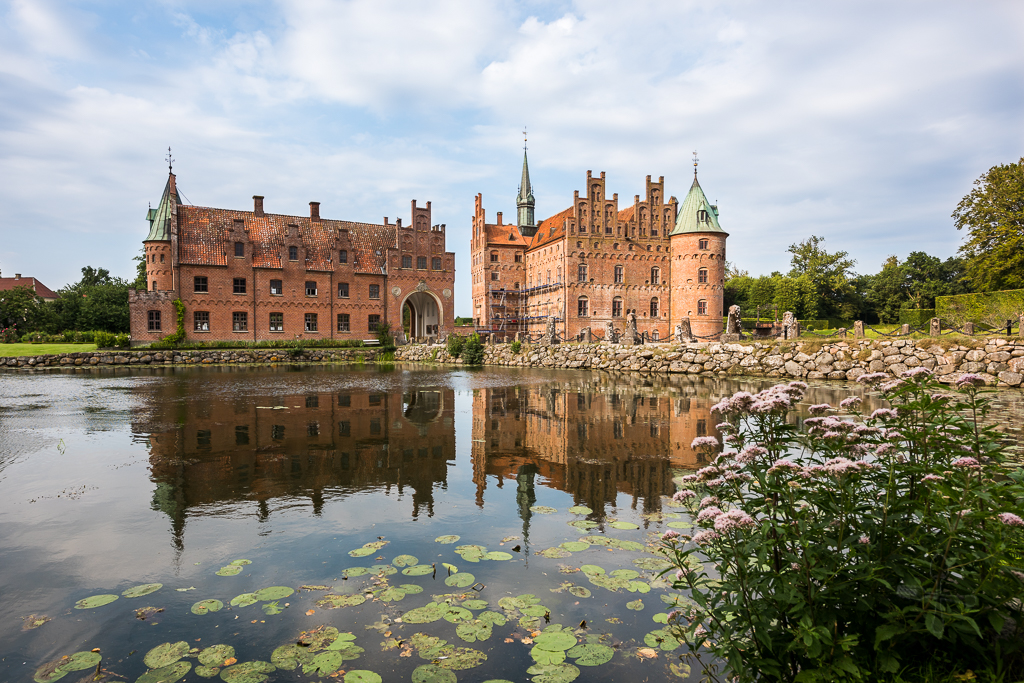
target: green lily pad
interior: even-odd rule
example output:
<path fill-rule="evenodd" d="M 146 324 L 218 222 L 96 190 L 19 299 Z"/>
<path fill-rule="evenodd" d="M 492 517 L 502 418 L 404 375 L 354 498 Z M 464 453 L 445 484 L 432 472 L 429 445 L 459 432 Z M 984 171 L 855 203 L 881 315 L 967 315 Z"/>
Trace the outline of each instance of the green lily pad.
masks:
<path fill-rule="evenodd" d="M 685 521 L 673 521 L 667 523 L 667 527 L 675 529 L 688 529 L 692 528 L 692 523 Z"/>
<path fill-rule="evenodd" d="M 645 582 L 641 581 L 630 581 L 627 588 L 630 592 L 649 593 L 651 589 L 651 586 Z"/>
<path fill-rule="evenodd" d="M 630 580 L 640 577 L 640 573 L 634 570 L 628 569 L 617 569 L 609 573 L 610 576 L 617 578 L 622 578 Z"/>
<path fill-rule="evenodd" d="M 419 560 L 415 556 L 404 554 L 396 557 L 392 560 L 392 564 L 397 567 L 410 567 L 418 564 Z"/>
<path fill-rule="evenodd" d="M 381 683 L 382 679 L 380 675 L 374 672 L 367 670 L 349 670 L 344 677 L 344 683 Z"/>
<path fill-rule="evenodd" d="M 593 535 L 591 536 L 585 536 L 580 539 L 593 545 L 605 546 L 606 547 L 611 547 L 614 539 L 604 536 Z"/>
<path fill-rule="evenodd" d="M 207 599 L 195 603 L 191 608 L 191 612 L 194 614 L 201 615 L 220 611 L 224 606 L 221 601 L 214 599 Z"/>
<path fill-rule="evenodd" d="M 195 667 L 194 672 L 197 675 L 203 678 L 216 678 L 222 669 L 218 666 L 207 666 L 201 665 Z"/>
<path fill-rule="evenodd" d="M 490 638 L 492 634 L 492 624 L 478 619 L 460 623 L 456 626 L 456 634 L 465 641 L 471 643 L 478 641 L 484 641 Z"/>
<path fill-rule="evenodd" d="M 594 513 L 591 508 L 584 506 L 575 506 L 568 508 L 568 512 L 575 514 L 581 514 L 585 515 Z"/>
<path fill-rule="evenodd" d="M 206 648 L 201 651 L 198 656 L 199 663 L 205 666 L 222 666 L 227 659 L 234 657 L 235 653 L 234 647 L 224 644 L 217 644 Z"/>
<path fill-rule="evenodd" d="M 328 609 L 334 609 L 343 607 L 360 605 L 366 602 L 365 596 L 361 593 L 345 595 L 329 594 L 316 601 L 316 605 Z"/>
<path fill-rule="evenodd" d="M 237 664 L 226 668 L 220 674 L 222 680 L 228 683 L 261 683 L 269 679 L 265 674 L 270 673 L 276 670 L 276 666 L 268 662 L 258 661 L 252 661 Z"/>
<path fill-rule="evenodd" d="M 398 573 L 398 569 L 390 565 L 373 565 L 370 569 L 373 574 L 380 576 L 389 576 Z"/>
<path fill-rule="evenodd" d="M 418 594 L 423 592 L 423 588 L 417 585 L 413 584 L 402 584 L 398 587 L 402 590 L 408 595 L 413 594 Z"/>
<path fill-rule="evenodd" d="M 580 567 L 580 569 L 583 573 L 589 575 L 601 575 L 605 574 L 605 570 L 601 567 L 596 565 L 589 564 L 585 564 Z"/>
<path fill-rule="evenodd" d="M 610 591 L 615 592 L 621 589 L 629 589 L 629 581 L 626 579 L 617 578 L 605 575 L 591 574 L 587 577 L 593 584 L 604 588 Z"/>
<path fill-rule="evenodd" d="M 478 562 L 486 556 L 487 550 L 484 546 L 474 545 L 464 545 L 456 548 L 455 552 L 461 556 L 465 561 L 472 562 Z"/>
<path fill-rule="evenodd" d="M 539 605 L 532 605 L 521 608 L 522 613 L 528 616 L 535 617 L 543 617 L 551 611 L 546 606 L 537 604 Z"/>
<path fill-rule="evenodd" d="M 466 609 L 475 610 L 481 610 L 485 609 L 488 605 L 487 601 L 479 599 L 470 599 L 462 602 L 460 605 Z"/>
<path fill-rule="evenodd" d="M 668 613 L 661 612 L 656 614 L 652 617 L 653 622 L 664 624 L 668 624 Z"/>
<path fill-rule="evenodd" d="M 546 650 L 539 647 L 535 646 L 531 649 L 530 654 L 536 664 L 540 666 L 558 664 L 564 662 L 566 658 L 566 654 L 564 650 Z"/>
<path fill-rule="evenodd" d="M 124 590 L 121 595 L 126 598 L 133 598 L 145 596 L 155 592 L 164 586 L 162 583 L 152 583 L 148 584 L 143 584 Z"/>
<path fill-rule="evenodd" d="M 348 554 L 353 557 L 365 557 L 373 554 L 379 549 L 375 548 L 362 547 L 349 551 Z"/>
<path fill-rule="evenodd" d="M 626 608 L 634 611 L 642 611 L 645 607 L 643 601 L 640 599 L 626 603 Z"/>
<path fill-rule="evenodd" d="M 569 683 L 579 677 L 580 673 L 580 669 L 570 663 L 564 663 L 549 665 L 534 665 L 527 670 L 527 673 L 531 674 L 533 683 Z"/>
<path fill-rule="evenodd" d="M 175 683 L 181 679 L 191 670 L 192 664 L 186 661 L 179 661 L 164 667 L 149 671 L 138 678 L 136 683 Z"/>
<path fill-rule="evenodd" d="M 559 559 L 569 557 L 571 556 L 571 552 L 561 547 L 551 547 L 537 553 L 539 555 L 552 559 Z"/>
<path fill-rule="evenodd" d="M 634 552 L 639 552 L 645 549 L 644 545 L 639 542 L 619 539 L 610 539 L 610 546 L 622 550 Z"/>
<path fill-rule="evenodd" d="M 295 644 L 287 644 L 279 647 L 274 650 L 271 656 L 271 661 L 277 668 L 285 670 L 294 670 L 298 665 L 307 663 L 312 660 L 313 653 L 309 651 L 310 648 L 301 647 Z"/>
<path fill-rule="evenodd" d="M 406 595 L 405 591 L 396 587 L 389 587 L 380 593 L 377 597 L 383 602 L 395 602 L 403 600 Z"/>
<path fill-rule="evenodd" d="M 418 565 L 408 567 L 402 570 L 402 575 L 413 576 L 421 576 L 433 573 L 434 569 L 433 565 L 421 564 L 416 564 Z"/>
<path fill-rule="evenodd" d="M 534 631 L 540 628 L 540 617 L 523 616 L 518 620 L 519 627 L 527 631 Z"/>
<path fill-rule="evenodd" d="M 417 651 L 420 657 L 424 659 L 433 659 L 441 654 L 444 649 L 448 646 L 447 641 L 435 636 L 431 636 L 423 633 L 416 633 L 410 639 L 411 644 Z"/>
<path fill-rule="evenodd" d="M 443 618 L 448 610 L 449 606 L 444 603 L 431 602 L 421 607 L 410 610 L 402 616 L 403 622 L 413 624 L 419 624 L 436 622 Z"/>
<path fill-rule="evenodd" d="M 343 576 L 349 578 L 357 577 L 371 573 L 369 568 L 365 567 L 352 567 L 344 570 L 342 573 Z"/>
<path fill-rule="evenodd" d="M 275 586 L 261 589 L 255 592 L 255 595 L 259 601 L 270 601 L 282 599 L 291 596 L 294 592 L 293 588 L 281 586 Z"/>
<path fill-rule="evenodd" d="M 411 677 L 412 683 L 457 683 L 457 677 L 452 671 L 442 668 L 435 664 L 431 663 L 419 666 L 413 672 Z"/>
<path fill-rule="evenodd" d="M 307 675 L 314 673 L 321 677 L 331 674 L 338 670 L 344 662 L 344 657 L 340 652 L 334 651 L 326 651 L 317 654 L 306 664 L 303 667 L 303 673 Z"/>
<path fill-rule="evenodd" d="M 574 659 L 577 666 L 597 666 L 606 663 L 611 660 L 614 655 L 614 649 L 608 646 L 597 644 L 580 644 L 569 650 L 567 654 L 570 658 Z"/>
<path fill-rule="evenodd" d="M 616 529 L 625 530 L 632 530 L 639 529 L 638 525 L 629 522 L 621 521 L 610 522 L 609 526 Z"/>
<path fill-rule="evenodd" d="M 569 593 L 577 597 L 583 598 L 587 598 L 591 597 L 592 593 L 588 588 L 581 586 L 575 585 L 568 588 Z"/>
<path fill-rule="evenodd" d="M 487 655 L 477 650 L 470 648 L 455 647 L 447 650 L 445 654 L 448 658 L 440 659 L 439 666 L 446 669 L 453 670 L 463 670 L 475 667 L 487 660 Z"/>
<path fill-rule="evenodd" d="M 535 646 L 544 650 L 550 650 L 565 651 L 577 644 L 577 638 L 568 631 L 563 630 L 561 631 L 546 631 L 542 633 L 534 639 Z"/>
<path fill-rule="evenodd" d="M 584 541 L 569 541 L 561 544 L 560 547 L 571 552 L 579 552 L 589 548 L 590 544 Z"/>
<path fill-rule="evenodd" d="M 577 528 L 583 530 L 587 530 L 595 528 L 599 526 L 598 523 L 591 520 L 583 519 L 579 519 L 577 520 L 573 520 L 568 522 L 569 525 Z"/>
<path fill-rule="evenodd" d="M 449 606 L 443 617 L 447 621 L 454 623 L 458 623 L 471 620 L 474 618 L 472 612 L 463 608 L 454 606 Z"/>
<path fill-rule="evenodd" d="M 473 574 L 466 572 L 459 572 L 461 573 L 453 574 L 445 579 L 445 585 L 460 588 L 466 588 L 472 585 L 476 582 L 475 576 Z"/>
<path fill-rule="evenodd" d="M 477 618 L 482 621 L 499 626 L 504 625 L 507 621 L 505 616 L 497 612 L 490 611 L 486 611 L 479 614 Z"/>
<path fill-rule="evenodd" d="M 652 571 L 660 571 L 672 566 L 672 563 L 664 559 L 653 557 L 646 557 L 644 558 L 637 558 L 633 560 L 633 564 L 641 569 Z"/>
<path fill-rule="evenodd" d="M 241 566 L 248 565 L 252 564 L 252 561 L 247 559 L 236 559 L 229 563 L 229 565 Z"/>
<path fill-rule="evenodd" d="M 189 652 L 190 646 L 188 642 L 184 641 L 180 641 L 174 643 L 168 642 L 157 646 L 148 651 L 144 658 L 144 663 L 148 668 L 153 669 L 161 668 L 169 665 L 179 660 Z"/>
<path fill-rule="evenodd" d="M 489 551 L 484 557 L 484 559 L 492 561 L 507 561 L 512 559 L 513 555 L 509 553 L 501 551 Z"/>
<path fill-rule="evenodd" d="M 435 538 L 435 543 L 448 544 L 452 544 L 456 542 L 462 538 L 458 535 L 442 535 Z"/>
<path fill-rule="evenodd" d="M 95 608 L 109 604 L 119 599 L 119 596 L 114 594 L 101 594 L 82 599 L 76 602 L 75 609 L 90 609 Z"/>
<path fill-rule="evenodd" d="M 219 569 L 216 573 L 216 575 L 221 576 L 233 576 L 239 574 L 242 570 L 242 566 L 232 565 L 228 565 Z"/>
<path fill-rule="evenodd" d="M 448 570 L 449 574 L 457 573 L 459 570 L 457 566 L 453 564 L 447 563 L 442 563 L 442 567 Z"/>
<path fill-rule="evenodd" d="M 262 611 L 266 614 L 271 616 L 279 614 L 284 611 L 284 607 L 280 605 L 278 601 L 271 601 L 261 606 Z"/>
<path fill-rule="evenodd" d="M 259 601 L 255 593 L 244 593 L 237 596 L 230 601 L 230 605 L 236 607 L 243 607 L 252 605 Z"/>
<path fill-rule="evenodd" d="M 549 506 L 537 505 L 539 506 L 530 506 L 530 511 L 540 514 L 552 514 L 557 512 L 557 509 Z"/>
<path fill-rule="evenodd" d="M 667 627 L 652 631 L 645 635 L 644 640 L 645 644 L 653 648 L 659 648 L 665 651 L 671 651 L 677 649 L 680 645 L 679 641 L 673 636 Z"/>

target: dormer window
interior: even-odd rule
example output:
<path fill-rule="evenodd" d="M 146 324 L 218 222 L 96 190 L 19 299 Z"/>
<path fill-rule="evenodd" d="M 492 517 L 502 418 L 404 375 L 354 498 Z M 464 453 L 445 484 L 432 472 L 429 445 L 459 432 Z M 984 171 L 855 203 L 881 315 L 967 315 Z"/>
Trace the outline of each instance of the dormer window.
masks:
<path fill-rule="evenodd" d="M 234 242 L 234 257 L 244 257 L 244 242 Z"/>
<path fill-rule="evenodd" d="M 347 250 L 340 250 L 339 255 L 339 263 L 347 263 L 348 261 L 348 254 Z"/>
<path fill-rule="evenodd" d="M 700 209 L 697 213 L 697 218 L 698 222 L 704 223 L 708 222 L 708 214 L 706 210 Z"/>
<path fill-rule="evenodd" d="M 290 261 L 298 261 L 298 246 L 288 246 L 288 257 Z"/>

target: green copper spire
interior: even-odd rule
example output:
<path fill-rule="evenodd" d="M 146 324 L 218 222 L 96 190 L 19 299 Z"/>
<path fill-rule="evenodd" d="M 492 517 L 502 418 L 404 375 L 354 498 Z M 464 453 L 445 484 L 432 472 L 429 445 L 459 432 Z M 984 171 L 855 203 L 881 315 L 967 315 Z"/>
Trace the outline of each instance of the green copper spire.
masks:
<path fill-rule="evenodd" d="M 678 210 L 676 225 L 669 235 L 689 233 L 711 232 L 724 233 L 719 224 L 717 206 L 710 204 L 698 182 L 695 171 L 693 182 L 687 195 Z"/>
<path fill-rule="evenodd" d="M 533 236 L 526 233 L 532 228 L 535 233 L 535 199 L 532 190 L 529 173 L 525 139 L 524 137 L 524 157 L 520 187 L 517 199 L 518 219 L 518 224 L 524 236 Z M 522 231 L 524 227 L 528 231 Z"/>
<path fill-rule="evenodd" d="M 181 200 L 177 193 L 174 173 L 170 173 L 160 202 L 157 208 L 148 210 L 147 219 L 150 224 L 150 232 L 144 241 L 169 241 L 171 218 Z"/>

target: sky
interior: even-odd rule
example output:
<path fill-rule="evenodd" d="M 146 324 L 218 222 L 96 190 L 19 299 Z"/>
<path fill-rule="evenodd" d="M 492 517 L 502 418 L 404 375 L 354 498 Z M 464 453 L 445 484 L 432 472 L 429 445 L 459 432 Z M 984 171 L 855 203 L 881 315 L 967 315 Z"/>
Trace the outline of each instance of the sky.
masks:
<path fill-rule="evenodd" d="M 474 196 L 480 192 L 490 221 L 498 210 L 513 221 L 526 129 L 538 219 L 570 207 L 574 190 L 583 190 L 587 170 L 607 172 L 607 192 L 618 192 L 622 209 L 643 191 L 645 175 L 665 176 L 666 192 L 682 200 L 690 184 L 696 150 L 701 186 L 720 209 L 731 264 L 754 275 L 789 270 L 788 245 L 818 234 L 829 251 L 847 250 L 861 273 L 875 273 L 888 256 L 920 250 L 945 259 L 964 241 L 949 215 L 986 169 L 1024 157 L 1024 3 L 1013 0 L 697 1 L 307 0 L 0 0 L 0 273 L 32 275 L 54 290 L 76 281 L 87 264 L 133 279 L 135 257 L 148 230 L 146 207 L 158 203 L 166 178 L 169 145 L 183 199 L 196 205 L 250 210 L 254 194 L 264 195 L 268 212 L 306 215 L 309 201 L 319 201 L 324 217 L 356 221 L 409 220 L 410 201 L 432 202 L 433 222 L 447 224 L 448 249 L 456 252 L 456 315 L 470 315 L 469 238 Z"/>

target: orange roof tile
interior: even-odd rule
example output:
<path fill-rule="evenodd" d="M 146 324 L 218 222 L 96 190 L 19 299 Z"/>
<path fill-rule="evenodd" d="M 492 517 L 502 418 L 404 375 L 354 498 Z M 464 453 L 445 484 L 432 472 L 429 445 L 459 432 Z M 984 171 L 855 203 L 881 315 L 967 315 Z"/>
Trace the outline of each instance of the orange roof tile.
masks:
<path fill-rule="evenodd" d="M 631 222 L 634 218 L 634 206 L 630 206 L 620 211 L 619 210 L 617 217 L 620 222 Z"/>
<path fill-rule="evenodd" d="M 526 239 L 522 236 L 517 226 L 510 224 L 485 224 L 485 237 L 488 244 L 503 245 L 511 245 L 525 247 L 527 243 Z"/>
<path fill-rule="evenodd" d="M 46 300 L 55 299 L 59 298 L 58 295 L 33 277 L 16 277 L 8 278 L 0 277 L 0 291 L 9 291 L 19 287 L 28 287 L 39 297 Z"/>
<path fill-rule="evenodd" d="M 575 215 L 575 211 L 574 207 L 570 207 L 540 222 L 537 233 L 533 237 L 529 246 L 530 249 L 541 247 L 564 237 L 565 235 L 564 224 L 565 220 L 571 218 Z"/>

